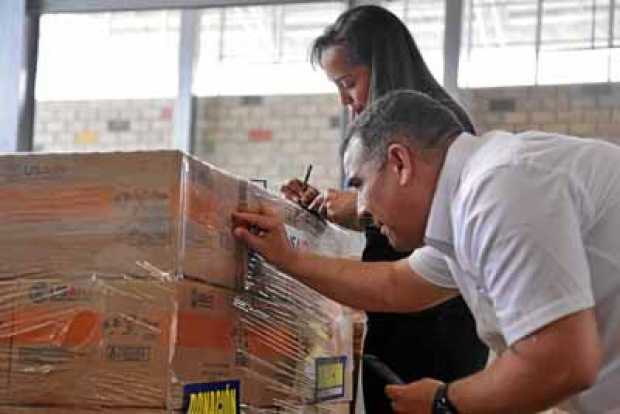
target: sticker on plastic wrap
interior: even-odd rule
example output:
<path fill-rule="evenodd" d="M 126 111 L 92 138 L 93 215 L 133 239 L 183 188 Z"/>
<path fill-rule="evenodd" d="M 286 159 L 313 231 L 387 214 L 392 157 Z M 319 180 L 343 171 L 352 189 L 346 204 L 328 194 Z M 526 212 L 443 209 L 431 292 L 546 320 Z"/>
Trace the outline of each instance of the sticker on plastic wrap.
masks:
<path fill-rule="evenodd" d="M 303 232 L 291 226 L 285 224 L 286 233 L 290 243 L 293 248 L 297 249 L 306 250 L 310 250 L 310 245 L 306 237 Z"/>
<path fill-rule="evenodd" d="M 346 356 L 334 357 L 317 358 L 315 362 L 316 364 L 316 401 L 322 401 L 340 398 L 345 395 L 345 376 Z"/>
<path fill-rule="evenodd" d="M 183 412 L 187 414 L 238 414 L 240 403 L 240 381 L 236 380 L 219 382 L 187 384 L 183 388 Z"/>

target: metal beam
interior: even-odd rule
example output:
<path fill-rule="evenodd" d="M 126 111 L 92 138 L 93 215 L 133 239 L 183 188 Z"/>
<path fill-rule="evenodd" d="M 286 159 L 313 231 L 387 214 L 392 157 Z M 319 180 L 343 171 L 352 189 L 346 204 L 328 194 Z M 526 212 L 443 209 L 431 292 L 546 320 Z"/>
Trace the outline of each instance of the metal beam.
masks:
<path fill-rule="evenodd" d="M 596 0 L 592 0 L 591 9 L 591 16 L 592 14 L 591 21 L 591 49 L 594 49 L 596 44 L 595 40 L 596 38 L 596 13 L 597 9 L 596 4 Z"/>
<path fill-rule="evenodd" d="M 330 1 L 328 0 L 36 0 L 32 6 L 37 12 L 44 13 L 84 13 L 114 11 L 150 10 L 165 9 L 180 9 L 225 7 L 300 3 L 320 3 Z"/>
<path fill-rule="evenodd" d="M 37 15 L 28 15 L 26 0 L 0 1 L 0 152 L 28 151 L 32 150 L 32 139 L 34 112 L 34 84 L 36 72 L 36 63 L 39 19 Z"/>
<path fill-rule="evenodd" d="M 40 15 L 35 13 L 27 13 L 25 28 L 26 33 L 24 57 L 22 71 L 25 75 L 23 82 L 24 89 L 20 117 L 18 136 L 18 151 L 32 151 L 34 148 L 34 130 L 36 103 L 35 96 L 35 88 L 38 65 L 39 39 Z"/>
<path fill-rule="evenodd" d="M 535 43 L 535 65 L 536 63 L 535 72 L 535 76 L 534 85 L 538 85 L 539 73 L 539 62 L 541 46 L 542 38 L 542 30 L 544 7 L 544 0 L 537 0 L 537 7 Z"/>
<path fill-rule="evenodd" d="M 179 53 L 178 88 L 177 100 L 175 110 L 174 137 L 174 147 L 191 154 L 193 147 L 194 123 L 195 119 L 196 101 L 192 94 L 192 90 L 194 74 L 197 61 L 197 55 L 199 50 L 200 32 L 201 12 L 197 10 L 184 10 L 181 14 L 181 19 Z"/>
<path fill-rule="evenodd" d="M 346 137 L 347 132 L 349 127 L 350 115 L 349 111 L 347 107 L 343 106 L 340 111 L 340 140 L 342 144 Z M 342 157 L 340 157 L 340 188 L 345 190 L 345 180 L 344 161 Z M 347 10 L 360 5 L 362 0 L 345 0 Z"/>
<path fill-rule="evenodd" d="M 608 47 L 611 48 L 616 47 L 614 39 L 615 35 L 615 10 L 616 0 L 610 0 L 609 11 L 609 30 L 608 37 L 609 35 L 608 43 Z"/>
<path fill-rule="evenodd" d="M 458 77 L 461 43 L 463 15 L 464 5 L 463 0 L 445 0 L 445 18 L 444 41 L 444 76 L 443 83 L 445 88 L 455 97 L 458 95 Z"/>

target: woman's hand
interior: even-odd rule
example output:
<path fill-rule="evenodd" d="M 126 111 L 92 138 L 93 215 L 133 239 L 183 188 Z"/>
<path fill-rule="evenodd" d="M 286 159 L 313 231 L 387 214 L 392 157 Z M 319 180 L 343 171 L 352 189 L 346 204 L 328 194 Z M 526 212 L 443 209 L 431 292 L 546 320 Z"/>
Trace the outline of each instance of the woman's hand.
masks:
<path fill-rule="evenodd" d="M 341 191 L 333 189 L 329 189 L 316 197 L 308 207 L 309 209 L 317 211 L 320 215 L 337 224 L 344 227 L 355 230 L 361 230 L 360 222 L 357 213 L 357 193 L 348 191 Z"/>
<path fill-rule="evenodd" d="M 292 179 L 282 186 L 280 190 L 285 197 L 293 202 L 298 203 L 307 208 L 319 194 L 319 191 L 315 188 L 307 184 L 305 185 L 301 180 L 297 179 Z"/>
<path fill-rule="evenodd" d="M 354 192 L 348 192 L 330 189 L 321 193 L 315 188 L 309 185 L 304 185 L 302 181 L 297 179 L 292 179 L 281 187 L 281 192 L 286 198 L 320 214 L 328 220 L 344 227 L 355 230 L 361 230 L 359 219 L 357 213 L 357 194 Z"/>

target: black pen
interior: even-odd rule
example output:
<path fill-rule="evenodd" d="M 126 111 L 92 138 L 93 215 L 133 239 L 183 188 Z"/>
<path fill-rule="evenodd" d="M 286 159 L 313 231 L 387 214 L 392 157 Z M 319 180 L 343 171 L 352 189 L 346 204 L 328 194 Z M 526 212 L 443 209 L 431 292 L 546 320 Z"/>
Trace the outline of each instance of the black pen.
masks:
<path fill-rule="evenodd" d="M 307 168 L 305 176 L 303 181 L 302 186 L 303 191 L 307 191 L 308 183 L 311 172 L 313 168 L 312 164 L 309 164 Z M 307 206 L 302 203 L 301 199 L 298 200 L 298 205 L 305 210 L 313 215 L 320 220 L 323 221 L 325 220 L 317 211 L 309 209 Z"/>
<path fill-rule="evenodd" d="M 312 164 L 309 164 L 306 171 L 305 177 L 303 183 L 303 190 L 305 191 L 307 188 L 308 181 L 313 167 Z"/>

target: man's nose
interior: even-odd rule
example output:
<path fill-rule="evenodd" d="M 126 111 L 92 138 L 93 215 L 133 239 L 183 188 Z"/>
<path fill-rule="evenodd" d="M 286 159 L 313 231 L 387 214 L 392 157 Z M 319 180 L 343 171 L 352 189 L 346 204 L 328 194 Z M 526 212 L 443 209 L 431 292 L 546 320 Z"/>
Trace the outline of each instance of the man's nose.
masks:
<path fill-rule="evenodd" d="M 364 228 L 375 225 L 376 227 L 376 224 L 374 219 L 370 213 L 364 213 L 358 216 L 361 228 Z"/>
<path fill-rule="evenodd" d="M 372 215 L 369 210 L 368 210 L 366 201 L 362 194 L 358 194 L 357 201 L 357 213 L 359 218 L 361 219 L 365 217 L 372 217 Z"/>

